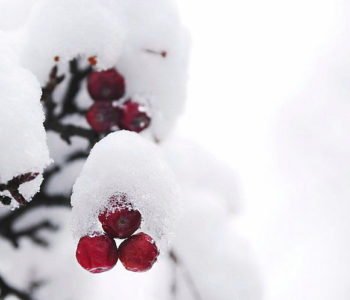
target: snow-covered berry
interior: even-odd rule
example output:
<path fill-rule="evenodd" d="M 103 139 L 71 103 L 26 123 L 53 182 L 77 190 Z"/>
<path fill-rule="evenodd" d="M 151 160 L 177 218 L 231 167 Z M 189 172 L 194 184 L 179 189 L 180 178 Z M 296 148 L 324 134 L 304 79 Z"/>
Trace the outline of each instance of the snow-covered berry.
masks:
<path fill-rule="evenodd" d="M 106 133 L 112 131 L 114 127 L 117 127 L 118 121 L 121 117 L 121 113 L 119 109 L 113 106 L 112 102 L 108 101 L 100 101 L 94 103 L 90 108 L 86 114 L 86 118 L 89 124 L 93 130 L 99 133 Z"/>
<path fill-rule="evenodd" d="M 82 267 L 88 271 L 92 273 L 101 273 L 109 270 L 114 267 L 118 260 L 118 252 L 116 244 L 114 240 L 110 237 L 104 234 L 98 234 L 100 235 L 86 236 L 82 237 L 79 242 L 77 248 L 76 252 L 76 256 L 77 260 Z"/>
<path fill-rule="evenodd" d="M 132 100 L 128 100 L 123 104 L 122 109 L 122 116 L 119 124 L 120 128 L 127 130 L 136 132 L 138 133 L 149 127 L 151 120 L 151 119 L 144 106 Z"/>
<path fill-rule="evenodd" d="M 92 98 L 97 101 L 106 100 L 116 100 L 122 98 L 125 92 L 125 81 L 123 76 L 115 69 L 110 69 L 108 70 L 99 72 L 95 71 L 91 73 L 88 78 L 88 85 L 87 85 L 89 93 Z"/>
<path fill-rule="evenodd" d="M 123 239 L 129 237 L 140 227 L 141 223 L 141 216 L 140 211 L 126 208 L 121 209 L 117 209 L 111 212 L 105 211 L 99 215 L 99 219 L 102 225 L 104 231 L 111 237 Z"/>
<path fill-rule="evenodd" d="M 119 256 L 120 260 L 126 269 L 130 271 L 137 272 L 143 272 L 151 269 L 153 265 L 156 261 L 159 254 L 159 251 L 153 239 L 148 235 L 144 233 L 139 233 L 129 238 L 121 243 L 119 250 Z"/>

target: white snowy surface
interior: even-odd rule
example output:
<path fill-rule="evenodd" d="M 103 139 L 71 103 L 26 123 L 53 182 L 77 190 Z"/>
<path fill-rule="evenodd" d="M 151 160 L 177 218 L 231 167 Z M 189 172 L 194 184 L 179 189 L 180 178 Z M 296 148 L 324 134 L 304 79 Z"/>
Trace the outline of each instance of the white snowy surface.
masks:
<path fill-rule="evenodd" d="M 41 82 L 44 83 L 54 62 L 54 57 L 58 56 L 63 64 L 67 64 L 70 59 L 80 56 L 86 59 L 97 55 L 100 68 L 107 68 L 115 64 L 122 51 L 123 42 L 125 31 L 124 26 L 120 23 L 120 19 L 111 11 L 109 6 L 96 0 L 41 0 L 35 5 L 30 14 L 28 21 L 23 29 L 22 35 L 23 43 L 20 50 L 22 63 L 36 74 Z"/>
<path fill-rule="evenodd" d="M 183 189 L 198 189 L 217 194 L 218 198 L 221 203 L 231 214 L 235 214 L 239 212 L 241 204 L 239 183 L 237 181 L 237 175 L 232 168 L 216 157 L 198 144 L 188 139 L 173 137 L 164 142 L 161 146 L 170 165 L 177 176 L 178 182 L 182 185 Z"/>
<path fill-rule="evenodd" d="M 23 26 L 27 19 L 35 3 L 40 0 L 0 0 L 0 30 L 14 30 L 18 29 Z"/>
<path fill-rule="evenodd" d="M 73 208 L 72 213 L 74 234 L 77 238 L 89 234 L 100 229 L 97 215 L 106 208 L 112 209 L 109 199 L 113 196 L 126 194 L 129 202 L 142 213 L 141 230 L 149 234 L 158 242 L 164 242 L 166 237 L 172 233 L 172 224 L 179 206 L 178 197 L 178 187 L 173 173 L 162 156 L 161 152 L 156 145 L 135 133 L 123 131 L 110 134 L 94 146 L 74 186 L 71 200 Z"/>
<path fill-rule="evenodd" d="M 195 285 L 203 300 L 210 300 L 215 299 L 219 300 L 236 299 L 257 300 L 262 299 L 262 287 L 258 269 L 248 242 L 238 235 L 232 221 L 232 216 L 223 204 L 219 194 L 193 186 L 186 189 L 183 198 L 186 208 L 178 223 L 173 246 L 186 271 L 192 276 Z M 179 267 L 179 290 L 178 299 L 185 300 L 192 300 L 193 296 L 183 275 L 184 270 Z"/>
<path fill-rule="evenodd" d="M 13 51 L 11 52 L 7 45 L 1 45 L 0 53 L 3 58 L 0 65 L 0 139 L 1 143 L 0 160 L 0 182 L 6 183 L 14 177 L 26 173 L 42 173 L 44 169 L 50 162 L 48 148 L 47 148 L 45 131 L 43 126 L 44 116 L 43 110 L 40 102 L 41 90 L 39 83 L 31 73 L 18 65 L 15 57 L 12 57 Z M 41 182 L 41 178 L 28 183 L 23 186 L 23 191 L 28 200 L 38 191 Z"/>

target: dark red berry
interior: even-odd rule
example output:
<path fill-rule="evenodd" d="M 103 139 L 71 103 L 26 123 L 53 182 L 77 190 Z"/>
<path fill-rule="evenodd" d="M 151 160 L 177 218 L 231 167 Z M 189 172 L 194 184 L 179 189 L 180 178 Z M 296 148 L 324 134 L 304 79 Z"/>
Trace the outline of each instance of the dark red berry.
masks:
<path fill-rule="evenodd" d="M 112 211 L 105 211 L 99 215 L 99 219 L 105 232 L 112 237 L 122 239 L 126 238 L 130 236 L 140 227 L 141 223 L 141 216 L 140 211 L 126 208 L 122 208 L 120 209 L 116 209 Z"/>
<path fill-rule="evenodd" d="M 121 117 L 121 112 L 119 108 L 113 107 L 112 102 L 108 101 L 100 101 L 96 102 L 91 106 L 86 115 L 86 119 L 93 130 L 99 133 L 106 133 L 112 131 L 114 127 L 117 127 L 118 122 Z"/>
<path fill-rule="evenodd" d="M 132 236 L 126 240 L 121 243 L 119 250 L 119 256 L 120 260 L 126 269 L 130 271 L 137 272 L 143 272 L 151 269 L 153 265 L 156 261 L 159 254 L 158 248 L 152 238 L 148 235 L 144 233 L 139 233 L 139 234 Z"/>
<path fill-rule="evenodd" d="M 125 92 L 125 81 L 123 76 L 115 69 L 109 69 L 109 70 L 98 72 L 96 71 L 89 74 L 87 86 L 90 96 L 95 100 L 99 101 L 102 100 L 116 100 L 122 98 Z"/>
<path fill-rule="evenodd" d="M 149 127 L 151 120 L 150 116 L 148 115 L 144 106 L 136 102 L 131 101 L 133 100 L 129 100 L 123 104 L 122 109 L 122 116 L 119 124 L 120 128 L 127 130 L 132 131 L 139 133 L 140 132 L 148 127 Z"/>
<path fill-rule="evenodd" d="M 117 262 L 118 258 L 118 252 L 116 244 L 114 240 L 108 236 L 104 234 L 93 236 L 85 236 L 81 238 L 78 244 L 76 252 L 76 256 L 77 260 L 82 267 L 88 271 L 92 273 L 99 273 L 107 271 L 113 268 Z"/>

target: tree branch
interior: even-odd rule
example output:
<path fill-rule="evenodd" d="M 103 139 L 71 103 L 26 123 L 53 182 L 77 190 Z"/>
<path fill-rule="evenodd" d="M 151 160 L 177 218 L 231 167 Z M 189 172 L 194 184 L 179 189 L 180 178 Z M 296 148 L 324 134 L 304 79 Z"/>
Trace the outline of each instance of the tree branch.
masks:
<path fill-rule="evenodd" d="M 14 287 L 10 285 L 0 276 L 0 299 L 4 299 L 9 296 L 15 296 L 22 300 L 33 300 L 33 299 L 28 292 L 21 291 Z"/>
<path fill-rule="evenodd" d="M 9 181 L 5 184 L 0 184 L 0 192 L 6 191 L 7 190 L 11 195 L 19 204 L 23 206 L 23 205 L 27 204 L 27 200 L 24 197 L 19 191 L 19 187 L 23 184 L 30 181 L 34 180 L 39 174 L 40 173 L 26 173 L 15 177 Z M 11 204 L 9 203 L 8 202 L 7 196 L 1 198 L 4 199 L 0 202 L 7 204 L 5 203 Z"/>
<path fill-rule="evenodd" d="M 193 299 L 198 300 L 202 300 L 200 293 L 195 284 L 190 272 L 189 271 L 177 254 L 174 250 L 175 249 L 171 249 L 168 254 L 170 259 L 174 265 L 180 269 L 187 284 L 193 296 Z M 176 276 L 174 276 L 174 280 L 172 284 L 171 289 L 171 290 L 175 300 L 176 299 L 177 287 L 177 283 Z"/>

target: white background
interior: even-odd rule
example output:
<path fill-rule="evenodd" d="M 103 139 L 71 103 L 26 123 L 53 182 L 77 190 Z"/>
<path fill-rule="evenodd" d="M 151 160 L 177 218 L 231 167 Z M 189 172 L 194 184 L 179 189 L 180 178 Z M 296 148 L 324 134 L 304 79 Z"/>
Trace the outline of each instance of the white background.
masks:
<path fill-rule="evenodd" d="M 192 34 L 193 44 L 189 98 L 186 114 L 179 123 L 181 134 L 195 139 L 235 169 L 241 184 L 244 207 L 236 223 L 242 235 L 247 237 L 254 249 L 260 267 L 265 288 L 265 298 L 270 300 L 291 299 L 350 299 L 350 237 L 349 233 L 350 171 L 349 133 L 350 125 L 350 76 L 348 42 L 350 38 L 346 20 L 350 10 L 345 1 L 329 0 L 292 0 L 205 1 L 181 0 L 182 13 Z"/>

